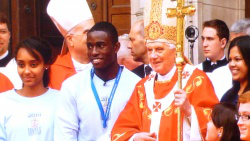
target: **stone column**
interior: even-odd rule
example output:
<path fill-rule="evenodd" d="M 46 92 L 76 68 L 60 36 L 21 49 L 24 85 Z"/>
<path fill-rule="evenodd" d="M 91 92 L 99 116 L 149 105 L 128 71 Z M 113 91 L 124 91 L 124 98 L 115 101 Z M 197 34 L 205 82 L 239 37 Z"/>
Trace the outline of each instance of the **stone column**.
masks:
<path fill-rule="evenodd" d="M 143 19 L 144 6 L 146 1 L 147 0 L 131 0 L 131 23 L 133 26 L 133 23 L 139 20 Z"/>

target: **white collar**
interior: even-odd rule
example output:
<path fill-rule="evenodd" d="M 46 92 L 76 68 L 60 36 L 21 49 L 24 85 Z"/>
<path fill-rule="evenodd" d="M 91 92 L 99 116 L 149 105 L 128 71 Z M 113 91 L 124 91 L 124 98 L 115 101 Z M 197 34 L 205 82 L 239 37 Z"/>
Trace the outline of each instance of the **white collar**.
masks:
<path fill-rule="evenodd" d="M 71 58 L 75 69 L 77 74 L 79 72 L 80 72 L 84 70 L 90 66 L 92 66 L 92 64 L 90 63 L 86 64 L 82 64 L 76 61 L 75 59 Z"/>
<path fill-rule="evenodd" d="M 161 81 L 170 80 L 173 76 L 176 70 L 176 66 L 174 66 L 170 71 L 170 72 L 165 75 L 160 75 L 158 72 L 158 76 L 157 81 Z"/>
<path fill-rule="evenodd" d="M 1 57 L 0 55 L 0 60 L 1 60 L 7 56 L 8 54 L 8 49 Z"/>
<path fill-rule="evenodd" d="M 216 64 L 217 64 L 217 60 L 216 62 L 212 62 L 208 57 L 207 60 L 211 61 L 211 65 Z M 225 59 L 225 55 L 220 59 L 221 60 Z"/>

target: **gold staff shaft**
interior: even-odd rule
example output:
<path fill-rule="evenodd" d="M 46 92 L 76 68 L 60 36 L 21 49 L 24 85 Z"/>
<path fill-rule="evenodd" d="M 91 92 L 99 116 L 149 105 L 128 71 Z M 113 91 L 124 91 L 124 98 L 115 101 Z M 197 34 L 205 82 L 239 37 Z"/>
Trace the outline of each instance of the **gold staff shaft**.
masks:
<path fill-rule="evenodd" d="M 184 51 L 183 46 L 183 40 L 184 20 L 184 16 L 180 15 L 178 16 L 177 17 L 177 29 L 176 50 L 176 64 L 178 72 L 178 88 L 181 89 L 182 89 L 182 75 L 184 59 L 183 54 Z M 177 141 L 182 141 L 182 125 L 181 110 L 179 106 L 177 109 Z M 183 7 L 184 1 L 185 0 L 178 0 L 177 3 L 177 7 Z"/>
<path fill-rule="evenodd" d="M 182 89 L 182 74 L 184 62 L 184 56 L 183 58 L 184 50 L 184 19 L 185 15 L 190 15 L 194 13 L 195 11 L 195 10 L 194 6 L 188 6 L 184 7 L 184 0 L 177 0 L 177 7 L 175 8 L 171 8 L 167 9 L 167 15 L 169 18 L 173 17 L 177 17 L 177 28 L 176 51 L 176 63 L 178 74 L 178 88 L 181 89 Z M 182 141 L 182 121 L 181 114 L 181 110 L 178 106 L 177 111 L 177 139 L 178 141 Z"/>

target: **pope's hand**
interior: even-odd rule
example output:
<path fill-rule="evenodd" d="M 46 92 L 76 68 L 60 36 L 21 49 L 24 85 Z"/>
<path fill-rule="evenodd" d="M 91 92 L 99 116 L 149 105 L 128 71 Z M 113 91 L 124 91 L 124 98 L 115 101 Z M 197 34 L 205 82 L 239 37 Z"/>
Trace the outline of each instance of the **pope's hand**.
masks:
<path fill-rule="evenodd" d="M 140 132 L 142 133 L 137 133 L 134 138 L 133 141 L 156 141 L 156 134 L 154 133 Z"/>
<path fill-rule="evenodd" d="M 181 109 L 187 117 L 190 117 L 191 115 L 191 105 L 187 97 L 187 95 L 185 91 L 181 89 L 176 90 L 174 91 L 175 97 L 175 106 L 180 107 Z"/>

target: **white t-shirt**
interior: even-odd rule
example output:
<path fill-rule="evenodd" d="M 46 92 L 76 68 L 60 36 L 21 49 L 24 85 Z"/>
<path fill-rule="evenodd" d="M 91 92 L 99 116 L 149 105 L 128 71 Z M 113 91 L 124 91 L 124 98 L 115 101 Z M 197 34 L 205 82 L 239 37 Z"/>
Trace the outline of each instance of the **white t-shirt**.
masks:
<path fill-rule="evenodd" d="M 91 81 L 90 72 L 91 68 L 82 72 L 78 73 L 64 81 L 60 92 L 60 96 L 59 105 L 56 117 L 55 126 L 55 141 L 83 141 L 104 140 L 102 141 L 110 140 L 109 136 L 114 124 L 120 113 L 124 108 L 128 101 L 133 91 L 136 84 L 140 79 L 139 77 L 124 67 L 114 96 L 110 110 L 110 115 L 107 121 L 107 128 L 103 129 L 103 122 L 98 106 L 91 88 L 90 79 Z M 105 83 L 98 77 L 94 74 L 93 81 L 104 109 L 105 111 L 107 104 L 108 98 L 111 92 L 115 79 L 108 81 Z"/>
<path fill-rule="evenodd" d="M 58 94 L 57 90 L 50 89 L 42 95 L 35 97 L 26 97 L 19 95 L 14 89 L 0 94 L 0 140 L 3 141 L 52 141 L 54 136 L 53 137 L 54 131 L 54 121 L 55 109 L 57 104 Z"/>

